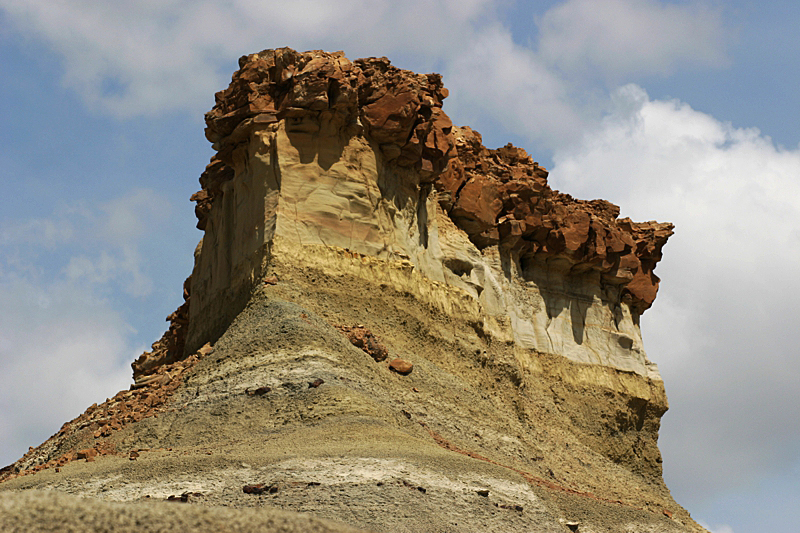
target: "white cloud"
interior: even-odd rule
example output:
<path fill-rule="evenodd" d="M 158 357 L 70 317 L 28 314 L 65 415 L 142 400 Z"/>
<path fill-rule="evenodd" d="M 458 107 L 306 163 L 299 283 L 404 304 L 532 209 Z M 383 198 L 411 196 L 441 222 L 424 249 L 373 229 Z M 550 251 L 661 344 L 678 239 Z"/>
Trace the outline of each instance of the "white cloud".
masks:
<path fill-rule="evenodd" d="M 0 275 L 13 276 L 23 279 L 41 279 L 62 274 L 73 283 L 97 286 L 113 283 L 131 296 L 140 297 L 148 295 L 153 290 L 153 282 L 147 273 L 147 262 L 139 250 L 143 241 L 162 229 L 171 212 L 171 206 L 163 195 L 148 189 L 134 189 L 123 195 L 94 207 L 78 206 L 57 209 L 51 217 L 9 222 L 0 228 Z"/>
<path fill-rule="evenodd" d="M 477 0 L 467 2 L 414 0 L 406 2 L 353 0 L 326 1 L 308 0 L 289 2 L 189 0 L 121 2 L 109 0 L 81 0 L 42 2 L 22 0 L 0 0 L 0 4 L 20 35 L 40 35 L 64 61 L 64 83 L 79 93 L 90 106 L 120 117 L 160 114 L 166 110 L 188 110 L 195 113 L 213 105 L 213 94 L 224 86 L 238 56 L 267 48 L 289 46 L 299 49 L 347 49 L 350 56 L 391 54 L 400 51 L 420 57 L 430 65 L 455 52 L 471 37 L 473 23 L 481 23 L 496 2 Z"/>
<path fill-rule="evenodd" d="M 112 200 L 102 205 L 101 209 L 105 215 L 103 234 L 112 242 L 128 241 L 145 237 L 151 231 L 165 221 L 171 210 L 171 206 L 164 196 L 150 189 L 134 189 L 124 196 Z"/>
<path fill-rule="evenodd" d="M 75 255 L 70 258 L 64 270 L 67 279 L 72 283 L 93 286 L 104 285 L 114 281 L 120 284 L 121 289 L 130 296 L 140 298 L 149 295 L 153 289 L 153 280 L 144 273 L 143 261 L 135 246 L 124 246 L 111 253 L 106 250 L 101 250 L 94 259 L 84 255 Z"/>
<path fill-rule="evenodd" d="M 20 279 L 0 279 L 0 297 L 5 309 L 14 309 L 13 313 L 0 313 L 0 463 L 7 464 L 21 457 L 29 445 L 41 442 L 58 430 L 62 423 L 78 415 L 94 402 L 101 402 L 114 391 L 125 389 L 130 382 L 129 362 L 138 354 L 126 343 L 129 327 L 109 303 L 64 281 L 36 284 Z"/>
<path fill-rule="evenodd" d="M 580 105 L 570 93 L 570 87 L 544 64 L 535 53 L 514 43 L 509 32 L 498 24 L 482 30 L 457 57 L 453 58 L 444 72 L 447 85 L 453 92 L 447 103 L 448 114 L 457 116 L 467 124 L 484 123 L 502 124 L 505 129 L 516 132 L 550 147 L 574 140 L 576 136 L 592 119 L 590 110 Z"/>
<path fill-rule="evenodd" d="M 653 101 L 637 86 L 626 86 L 614 96 L 618 107 L 607 117 L 600 128 L 588 134 L 580 146 L 557 152 L 551 181 L 578 196 L 607 198 L 623 206 L 623 214 L 640 220 L 655 218 L 676 223 L 676 233 L 665 248 L 665 258 L 657 270 L 663 281 L 658 301 L 643 317 L 643 331 L 650 356 L 659 364 L 667 385 L 672 411 L 664 417 L 661 445 L 665 458 L 665 474 L 672 491 L 698 502 L 721 489 L 748 483 L 766 472 L 775 472 L 797 457 L 800 440 L 800 406 L 796 401 L 796 385 L 800 380 L 800 371 L 795 362 L 796 346 L 791 334 L 796 323 L 795 300 L 800 291 L 796 269 L 800 256 L 800 150 L 781 150 L 756 130 L 734 128 L 677 101 Z"/>
<path fill-rule="evenodd" d="M 143 349 L 131 343 L 135 332 L 119 309 L 122 298 L 118 291 L 140 300 L 154 289 L 149 266 L 139 251 L 144 239 L 161 230 L 170 206 L 164 197 L 149 190 L 132 190 L 127 194 L 91 208 L 81 206 L 59 209 L 50 217 L 10 223 L 0 228 L 0 296 L 5 312 L 0 313 L 0 464 L 16 460 L 30 445 L 41 442 L 58 429 L 62 423 L 78 415 L 88 406 L 126 387 L 130 382 L 130 363 Z"/>
<path fill-rule="evenodd" d="M 61 223 L 57 220 L 51 219 L 30 219 L 0 228 L 0 245 L 7 245 L 13 242 L 34 242 L 39 243 L 44 249 L 52 249 L 61 243 L 71 240 L 73 236 L 73 229 L 71 225 Z"/>
<path fill-rule="evenodd" d="M 448 112 L 461 123 L 501 124 L 549 149 L 573 141 L 588 125 L 598 121 L 600 108 L 607 103 L 607 94 L 570 76 L 587 67 L 617 76 L 668 71 L 682 64 L 718 65 L 724 57 L 722 31 L 719 13 L 696 4 L 671 5 L 649 0 L 571 0 L 555 6 L 541 18 L 539 50 L 514 44 L 510 31 L 500 20 L 498 12 L 512 0 L 410 0 L 406 2 L 353 0 L 286 2 L 243 0 L 221 1 L 217 0 L 119 3 L 108 0 L 79 0 L 43 3 L 20 0 L 0 0 L 18 32 L 42 36 L 64 60 L 64 83 L 78 92 L 90 106 L 121 117 L 158 114 L 172 110 L 204 111 L 211 107 L 214 92 L 224 87 L 239 55 L 267 48 L 290 46 L 297 49 L 346 50 L 350 58 L 388 54 L 402 68 L 442 71 L 453 95 L 447 105 Z"/>
<path fill-rule="evenodd" d="M 629 75 L 670 74 L 680 66 L 717 67 L 726 64 L 725 34 L 720 11 L 698 2 L 676 4 L 660 2 L 656 0 L 569 0 L 551 9 L 538 22 L 540 32 L 540 50 L 542 57 L 557 68 L 571 74 L 599 76 L 618 82 Z"/>

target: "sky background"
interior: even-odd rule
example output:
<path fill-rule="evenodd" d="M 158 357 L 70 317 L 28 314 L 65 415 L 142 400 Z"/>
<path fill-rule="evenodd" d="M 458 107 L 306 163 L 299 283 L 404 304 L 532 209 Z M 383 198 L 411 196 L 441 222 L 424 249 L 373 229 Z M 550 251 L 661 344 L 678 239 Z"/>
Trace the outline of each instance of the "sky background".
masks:
<path fill-rule="evenodd" d="M 551 186 L 580 198 L 604 198 L 622 206 L 622 217 L 675 222 L 676 230 L 656 271 L 663 280 L 657 301 L 641 320 L 648 356 L 659 365 L 671 404 L 660 433 L 665 478 L 676 500 L 714 533 L 796 533 L 800 517 L 800 366 L 797 355 L 800 235 L 800 2 L 612 0 L 521 1 L 461 0 L 287 1 L 218 0 L 0 0 L 0 464 L 9 464 L 56 432 L 62 423 L 131 384 L 130 363 L 165 331 L 165 317 L 181 303 L 182 281 L 191 271 L 193 250 L 200 238 L 189 197 L 213 151 L 203 135 L 203 113 L 212 108 L 214 92 L 226 88 L 239 56 L 268 48 L 344 50 L 350 58 L 387 55 L 396 66 L 420 72 L 440 72 L 451 94 L 443 107 L 455 123 L 479 130 L 490 148 L 514 142 L 549 169 Z"/>

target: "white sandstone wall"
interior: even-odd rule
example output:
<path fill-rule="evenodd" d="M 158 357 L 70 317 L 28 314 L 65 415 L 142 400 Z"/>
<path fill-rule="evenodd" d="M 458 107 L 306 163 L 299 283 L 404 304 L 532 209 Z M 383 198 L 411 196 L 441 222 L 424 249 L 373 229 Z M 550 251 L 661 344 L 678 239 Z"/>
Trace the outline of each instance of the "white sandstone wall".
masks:
<path fill-rule="evenodd" d="M 448 311 L 469 312 L 488 333 L 514 341 L 520 348 L 561 355 L 577 362 L 607 366 L 660 380 L 657 369 L 643 351 L 640 331 L 627 305 L 614 294 L 605 294 L 598 272 L 570 276 L 562 264 L 524 266 L 496 246 L 479 251 L 441 210 L 430 186 L 420 185 L 413 171 L 384 165 L 379 152 L 351 128 L 345 133 L 327 123 L 318 128 L 299 123 L 287 127 L 285 121 L 254 129 L 248 142 L 235 151 L 235 178 L 226 184 L 223 197 L 214 204 L 203 240 L 197 251 L 192 287 L 191 316 L 216 317 L 190 326 L 188 351 L 219 334 L 246 302 L 250 290 L 266 272 L 272 256 L 279 253 L 311 265 L 320 257 L 319 268 L 377 279 L 375 265 L 357 258 L 365 255 L 400 267 L 385 275 L 393 284 Z M 472 305 L 445 303 L 441 299 L 453 299 L 473 301 Z M 322 250 L 349 250 L 344 254 L 318 252 Z"/>

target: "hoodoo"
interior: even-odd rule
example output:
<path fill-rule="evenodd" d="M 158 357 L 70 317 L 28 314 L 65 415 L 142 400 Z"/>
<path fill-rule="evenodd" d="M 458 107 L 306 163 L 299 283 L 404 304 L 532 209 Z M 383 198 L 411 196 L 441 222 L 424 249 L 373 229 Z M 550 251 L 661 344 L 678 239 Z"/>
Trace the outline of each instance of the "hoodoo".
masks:
<path fill-rule="evenodd" d="M 663 481 L 657 435 L 667 401 L 661 376 L 643 349 L 638 318 L 654 303 L 659 281 L 654 272 L 673 225 L 619 218 L 620 208 L 604 200 L 579 201 L 548 186 L 548 172 L 519 147 L 487 149 L 475 130 L 454 126 L 441 107 L 448 93 L 438 74 L 420 75 L 394 67 L 385 57 L 349 61 L 342 53 L 300 52 L 285 48 L 243 56 L 228 88 L 216 94 L 216 104 L 206 116 L 206 136 L 217 152 L 200 177 L 201 190 L 192 196 L 202 238 L 195 252 L 194 269 L 184 285 L 185 303 L 169 317 L 169 331 L 133 364 L 134 385 L 64 425 L 57 434 L 0 472 L 0 490 L 46 489 L 120 503 L 60 503 L 86 507 L 85 516 L 164 516 L 161 526 L 189 516 L 209 518 L 196 528 L 235 527 L 231 508 L 254 507 L 237 518 L 258 525 L 280 510 L 285 530 L 468 531 L 704 532 L 672 498 Z M 35 492 L 0 497 L 15 518 L 15 502 Z M 176 500 L 187 505 L 161 509 L 155 500 Z"/>

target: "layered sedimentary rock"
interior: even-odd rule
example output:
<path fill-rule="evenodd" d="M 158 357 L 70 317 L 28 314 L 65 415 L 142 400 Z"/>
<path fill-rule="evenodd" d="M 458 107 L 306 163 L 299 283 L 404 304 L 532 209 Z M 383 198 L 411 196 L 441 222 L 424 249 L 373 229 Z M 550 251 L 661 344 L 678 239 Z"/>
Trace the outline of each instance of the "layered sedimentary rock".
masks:
<path fill-rule="evenodd" d="M 190 305 L 193 316 L 218 317 L 219 324 L 195 323 L 188 330 L 189 352 L 220 333 L 246 299 L 253 285 L 264 275 L 276 246 L 306 252 L 314 247 L 343 249 L 389 261 L 406 261 L 425 283 L 460 289 L 471 296 L 482 328 L 499 338 L 513 339 L 520 347 L 658 377 L 643 352 L 637 318 L 655 299 L 659 279 L 652 273 L 673 226 L 618 219 L 619 209 L 605 200 L 579 201 L 549 188 L 546 173 L 525 151 L 510 145 L 493 151 L 482 146 L 480 135 L 467 128 L 455 128 L 440 107 L 447 94 L 438 75 L 421 76 L 392 67 L 386 58 L 350 62 L 340 54 L 300 53 L 284 49 L 243 57 L 229 89 L 217 94 L 217 104 L 207 116 L 206 135 L 219 151 L 200 180 L 204 190 L 196 194 L 198 226 L 206 230 L 192 278 L 196 294 Z"/>
<path fill-rule="evenodd" d="M 619 208 L 604 200 L 582 201 L 549 188 L 546 171 L 519 147 L 487 149 L 476 131 L 454 126 L 441 107 L 448 94 L 438 74 L 419 75 L 393 67 L 385 57 L 349 61 L 343 54 L 278 49 L 243 57 L 228 89 L 217 94 L 215 107 L 206 115 L 206 135 L 217 152 L 200 178 L 202 189 L 192 197 L 203 238 L 195 252 L 195 267 L 184 287 L 185 304 L 171 316 L 169 332 L 133 364 L 135 387 L 92 409 L 4 472 L 18 486 L 36 486 L 25 473 L 72 466 L 80 448 L 104 456 L 103 476 L 119 475 L 114 453 L 166 469 L 179 451 L 194 459 L 189 472 L 170 479 L 144 474 L 115 498 L 129 500 L 178 490 L 179 484 L 205 504 L 252 505 L 265 503 L 385 531 L 507 531 L 535 527 L 542 531 L 700 531 L 663 485 L 657 439 L 660 416 L 668 409 L 661 378 L 643 350 L 638 318 L 654 302 L 659 282 L 654 270 L 673 225 L 619 218 Z M 228 458 L 217 463 L 201 454 L 222 452 Z M 63 488 L 57 478 L 47 478 L 48 487 Z M 333 495 L 349 502 L 343 509 Z"/>

